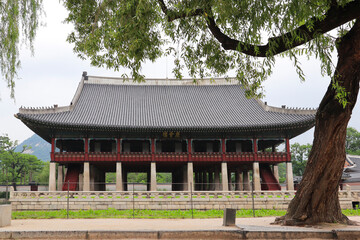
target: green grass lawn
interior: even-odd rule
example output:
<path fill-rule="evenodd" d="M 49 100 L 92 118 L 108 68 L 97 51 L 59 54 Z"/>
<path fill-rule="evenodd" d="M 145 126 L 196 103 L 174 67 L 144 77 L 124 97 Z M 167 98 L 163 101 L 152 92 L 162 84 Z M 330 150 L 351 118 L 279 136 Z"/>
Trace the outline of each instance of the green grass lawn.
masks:
<path fill-rule="evenodd" d="M 134 210 L 134 214 L 132 210 L 123 210 L 110 209 L 106 210 L 89 210 L 69 211 L 69 218 L 133 218 L 133 213 L 135 218 L 145 218 L 149 219 L 154 218 L 177 219 L 191 218 L 192 214 L 191 210 Z M 12 213 L 12 219 L 42 219 L 63 218 L 67 218 L 67 214 L 66 210 L 60 210 L 58 211 L 16 211 Z M 193 210 L 194 218 L 223 218 L 223 210 L 205 210 L 207 211 Z M 263 209 L 261 210 L 255 210 L 255 216 L 257 217 L 280 216 L 285 215 L 286 211 L 284 210 L 267 210 Z M 249 217 L 253 217 L 253 213 L 252 210 L 237 210 L 237 217 L 242 218 Z M 360 209 L 355 210 L 343 210 L 343 213 L 348 216 L 360 216 Z"/>

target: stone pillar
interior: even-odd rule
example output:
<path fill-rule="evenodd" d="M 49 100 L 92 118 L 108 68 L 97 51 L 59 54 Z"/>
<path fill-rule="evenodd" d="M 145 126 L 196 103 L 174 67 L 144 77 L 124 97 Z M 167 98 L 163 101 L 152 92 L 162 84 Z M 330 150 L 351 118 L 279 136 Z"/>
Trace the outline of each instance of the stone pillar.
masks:
<path fill-rule="evenodd" d="M 123 185 L 122 168 L 122 163 L 120 162 L 116 162 L 116 191 L 124 191 Z"/>
<path fill-rule="evenodd" d="M 97 168 L 96 170 L 95 166 L 92 166 L 88 165 L 90 166 L 89 168 L 89 172 L 90 178 L 89 176 L 90 182 L 90 191 L 96 191 L 96 185 L 95 181 L 96 183 L 97 173 Z M 84 181 L 85 183 L 85 178 Z M 85 177 L 85 174 L 84 175 Z"/>
<path fill-rule="evenodd" d="M 228 171 L 228 186 L 229 184 L 228 190 L 230 191 L 234 190 L 232 188 L 232 177 L 231 179 L 232 175 L 232 172 L 230 171 Z"/>
<path fill-rule="evenodd" d="M 58 167 L 58 176 L 57 189 L 58 191 L 62 191 L 63 183 L 63 167 L 64 166 L 60 165 Z"/>
<path fill-rule="evenodd" d="M 250 171 L 246 170 L 243 172 L 243 176 L 244 188 L 243 186 L 244 191 L 249 191 L 251 190 L 250 185 L 250 179 L 249 172 Z"/>
<path fill-rule="evenodd" d="M 238 168 L 235 174 L 236 174 L 236 186 L 235 190 L 239 191 L 243 191 L 244 190 L 243 185 L 243 172 L 240 170 Z"/>
<path fill-rule="evenodd" d="M 193 192 L 194 191 L 194 187 L 193 172 L 193 164 L 192 162 L 188 162 L 187 165 L 187 189 L 190 190 L 190 188 Z"/>
<path fill-rule="evenodd" d="M 197 172 L 197 180 L 198 178 L 197 184 L 197 188 L 199 189 L 196 189 L 201 191 L 202 189 L 202 172 Z"/>
<path fill-rule="evenodd" d="M 226 162 L 222 162 L 221 165 L 221 171 L 222 177 L 221 175 L 222 181 L 222 191 L 226 191 L 230 190 L 228 188 L 228 173 L 227 164 Z"/>
<path fill-rule="evenodd" d="M 179 191 L 183 191 L 184 176 L 184 172 L 182 167 L 181 166 L 178 170 L 178 176 L 179 178 L 177 186 L 177 190 Z"/>
<path fill-rule="evenodd" d="M 199 172 L 196 172 L 196 190 L 199 190 L 197 191 L 201 190 L 202 184 L 201 172 L 197 171 Z"/>
<path fill-rule="evenodd" d="M 178 172 L 176 171 L 172 171 L 171 176 L 172 174 L 172 185 L 171 183 L 172 187 L 171 189 L 172 191 L 176 191 L 178 190 L 177 186 L 178 187 L 176 183 L 178 183 Z"/>
<path fill-rule="evenodd" d="M 253 183 L 254 191 L 261 191 L 260 174 L 259 166 L 259 162 L 254 162 L 253 165 Z"/>
<path fill-rule="evenodd" d="M 211 169 L 209 172 L 208 170 L 209 182 L 209 186 L 208 190 L 213 191 L 214 189 L 214 183 L 213 172 Z"/>
<path fill-rule="evenodd" d="M 239 182 L 239 172 L 237 169 L 235 172 L 235 189 L 233 190 L 238 191 L 239 191 L 240 187 Z"/>
<path fill-rule="evenodd" d="M 155 162 L 151 162 L 150 171 L 150 191 L 157 191 L 156 173 L 156 164 Z"/>
<path fill-rule="evenodd" d="M 287 190 L 289 191 L 293 191 L 294 189 L 293 175 L 292 164 L 291 162 L 287 162 L 286 165 L 286 182 Z"/>
<path fill-rule="evenodd" d="M 276 164 L 274 165 L 273 166 L 273 174 L 279 184 L 279 172 L 278 165 Z"/>
<path fill-rule="evenodd" d="M 151 191 L 151 187 L 150 189 L 151 185 L 151 170 L 149 169 L 146 173 L 147 177 L 147 181 L 146 179 L 147 185 L 147 191 Z"/>
<path fill-rule="evenodd" d="M 202 176 L 202 172 L 197 172 L 198 178 L 197 176 L 198 179 L 197 184 L 198 182 L 197 186 L 198 184 L 198 189 L 196 189 L 201 191 L 203 186 L 203 181 L 202 183 L 203 179 Z"/>
<path fill-rule="evenodd" d="M 203 181 L 202 179 L 203 185 L 202 190 L 205 191 L 209 190 L 208 189 L 208 182 L 207 175 L 207 171 L 203 171 L 202 173 L 202 177 Z"/>
<path fill-rule="evenodd" d="M 54 162 L 50 162 L 49 177 L 49 191 L 56 191 L 56 163 Z"/>
<path fill-rule="evenodd" d="M 104 171 L 102 171 L 98 169 L 98 173 L 96 174 L 98 174 L 97 183 L 97 191 L 106 191 L 106 172 Z"/>
<path fill-rule="evenodd" d="M 217 166 L 215 166 L 214 175 L 214 183 L 215 191 L 219 191 L 220 189 L 220 174 L 219 167 Z"/>
<path fill-rule="evenodd" d="M 90 166 L 89 162 L 84 162 L 84 169 L 83 173 L 84 177 L 83 182 L 83 191 L 90 191 Z"/>
<path fill-rule="evenodd" d="M 181 191 L 187 191 L 188 189 L 188 184 L 186 183 L 188 182 L 187 178 L 188 180 L 187 175 L 187 167 L 188 169 L 187 165 L 184 165 L 182 168 L 182 180 Z"/>
<path fill-rule="evenodd" d="M 127 177 L 127 172 L 123 167 L 122 165 L 122 171 L 123 169 L 122 175 L 123 189 L 124 191 L 128 191 L 128 185 L 127 180 L 128 182 Z"/>
<path fill-rule="evenodd" d="M 79 186 L 78 184 L 79 191 L 83 191 L 83 180 L 84 176 L 83 178 L 83 173 L 80 173 L 79 176 Z"/>
<path fill-rule="evenodd" d="M 199 177 L 198 172 L 196 172 L 194 173 L 195 177 L 194 187 L 195 191 L 199 190 L 199 184 L 198 186 L 199 181 Z"/>

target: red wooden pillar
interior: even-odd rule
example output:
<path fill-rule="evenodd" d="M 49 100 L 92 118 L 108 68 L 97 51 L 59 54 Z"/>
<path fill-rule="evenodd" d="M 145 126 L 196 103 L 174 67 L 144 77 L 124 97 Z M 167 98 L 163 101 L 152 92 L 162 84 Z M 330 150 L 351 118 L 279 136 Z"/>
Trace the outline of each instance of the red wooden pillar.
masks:
<path fill-rule="evenodd" d="M 152 162 L 155 162 L 155 140 L 153 137 L 151 140 L 151 158 Z"/>
<path fill-rule="evenodd" d="M 55 150 L 55 144 L 56 140 L 57 139 L 53 138 L 51 140 L 51 161 L 54 161 L 55 160 L 54 156 Z"/>
<path fill-rule="evenodd" d="M 257 142 L 257 138 L 254 138 L 253 140 L 253 144 L 254 156 L 254 160 L 255 162 L 258 161 L 258 154 L 257 156 L 258 149 Z"/>
<path fill-rule="evenodd" d="M 85 144 L 84 142 L 85 146 L 85 161 L 87 162 L 89 159 L 89 139 L 87 138 L 85 138 Z"/>
<path fill-rule="evenodd" d="M 187 145 L 188 151 L 188 161 L 191 162 L 192 160 L 191 154 L 192 152 L 192 139 L 188 139 L 188 147 Z"/>
<path fill-rule="evenodd" d="M 286 147 L 287 159 L 286 159 L 289 163 L 291 161 L 291 157 L 290 148 L 289 138 L 286 138 Z"/>
<path fill-rule="evenodd" d="M 118 161 L 122 160 L 120 159 L 121 147 L 121 139 L 119 138 L 116 139 L 117 143 L 117 149 L 116 147 L 117 151 L 117 158 L 116 156 L 117 161 Z"/>
<path fill-rule="evenodd" d="M 225 161 L 225 157 L 226 147 L 225 140 L 227 139 L 221 139 L 221 143 L 222 155 L 222 161 Z"/>

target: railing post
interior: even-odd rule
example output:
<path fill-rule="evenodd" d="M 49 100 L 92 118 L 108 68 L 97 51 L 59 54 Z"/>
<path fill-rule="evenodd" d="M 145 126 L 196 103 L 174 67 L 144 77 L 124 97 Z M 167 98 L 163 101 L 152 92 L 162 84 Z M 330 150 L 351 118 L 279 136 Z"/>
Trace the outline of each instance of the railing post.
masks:
<path fill-rule="evenodd" d="M 255 217 L 255 210 L 254 195 L 254 181 L 253 179 L 251 186 L 251 191 L 252 199 L 252 203 L 253 217 Z"/>
<path fill-rule="evenodd" d="M 69 179 L 67 182 L 67 219 L 69 219 Z"/>
<path fill-rule="evenodd" d="M 193 196 L 192 190 L 193 186 L 192 188 L 192 183 L 190 183 L 190 197 L 191 205 L 192 219 L 194 218 L 193 213 L 193 200 L 192 197 L 193 199 L 192 194 Z"/>
<path fill-rule="evenodd" d="M 134 214 L 135 202 L 134 187 L 134 182 L 131 184 L 133 185 L 132 188 L 132 192 L 133 198 L 132 198 L 133 212 L 133 220 L 134 218 Z"/>

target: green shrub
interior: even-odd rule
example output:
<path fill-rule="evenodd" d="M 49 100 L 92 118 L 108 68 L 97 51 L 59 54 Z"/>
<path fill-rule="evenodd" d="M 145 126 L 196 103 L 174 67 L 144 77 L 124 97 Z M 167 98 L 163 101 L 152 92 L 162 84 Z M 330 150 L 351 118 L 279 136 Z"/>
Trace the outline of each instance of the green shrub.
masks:
<path fill-rule="evenodd" d="M 6 198 L 6 192 L 0 192 L 0 199 L 5 198 Z M 9 197 L 9 193 L 8 191 L 8 195 Z"/>

